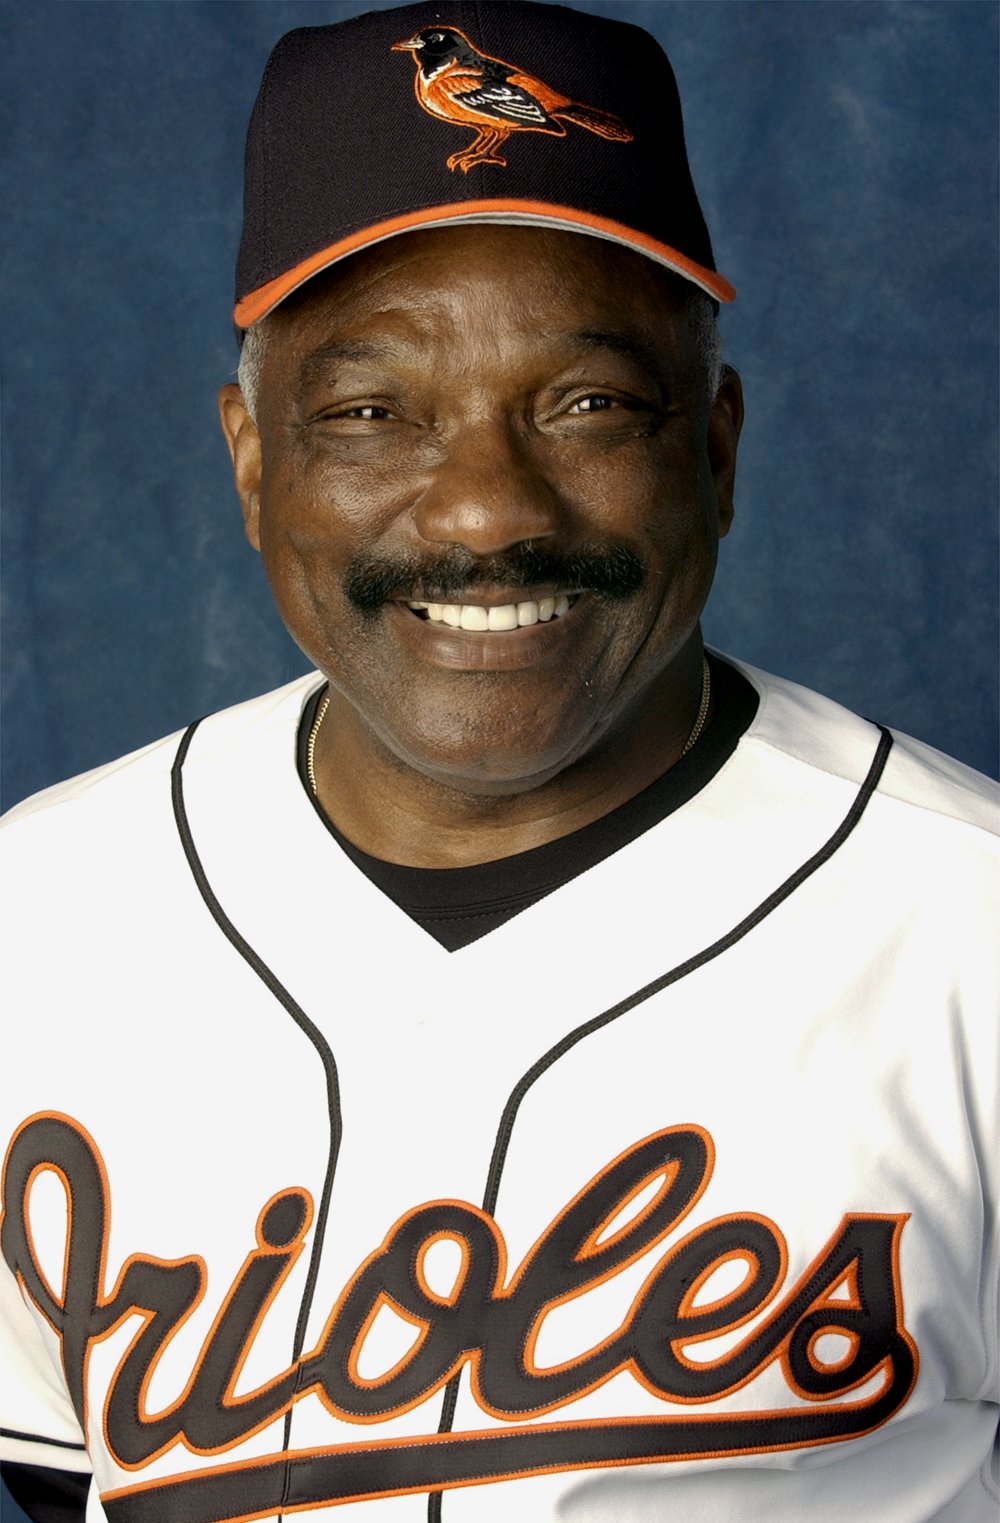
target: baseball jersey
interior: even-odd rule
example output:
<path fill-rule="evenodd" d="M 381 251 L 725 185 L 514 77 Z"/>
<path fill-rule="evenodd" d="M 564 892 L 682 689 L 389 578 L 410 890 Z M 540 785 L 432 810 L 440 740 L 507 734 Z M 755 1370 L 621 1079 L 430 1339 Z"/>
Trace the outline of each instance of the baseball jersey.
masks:
<path fill-rule="evenodd" d="M 369 1523 L 533 1519 L 916 1523 L 985 1523 L 996 1514 L 997 1135 L 996 811 L 993 784 L 916 742 L 887 733 L 802 688 L 740 667 L 759 695 L 758 710 L 730 756 L 656 825 L 470 944 L 450 953 L 360 871 L 318 816 L 295 768 L 301 714 L 321 681 L 315 674 L 25 803 L 5 830 L 8 1039 L 0 1283 L 5 1458 L 94 1472 L 88 1518 L 158 1523 L 321 1515 Z"/>

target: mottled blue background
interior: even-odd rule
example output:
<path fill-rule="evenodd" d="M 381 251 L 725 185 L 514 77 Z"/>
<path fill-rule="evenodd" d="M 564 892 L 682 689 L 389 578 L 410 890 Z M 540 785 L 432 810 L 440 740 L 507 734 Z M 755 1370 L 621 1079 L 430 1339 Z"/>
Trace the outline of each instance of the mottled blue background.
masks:
<path fill-rule="evenodd" d="M 738 285 L 739 301 L 723 315 L 728 357 L 743 371 L 748 402 L 735 528 L 724 549 L 706 634 L 720 648 L 813 685 L 871 716 L 920 736 L 986 770 L 996 771 L 996 7 L 990 3 L 709 0 L 599 0 L 588 7 L 645 24 L 666 44 L 681 82 L 692 162 L 722 270 Z M 355 3 L 48 3 L 7 5 L 8 49 L 3 92 L 4 204 L 9 210 L 3 323 L 4 695 L 3 761 L 6 802 L 146 742 L 203 712 L 282 682 L 306 666 L 274 615 L 256 557 L 243 541 L 214 406 L 215 387 L 232 374 L 231 273 L 239 225 L 242 136 L 265 57 L 282 30 L 371 8 Z"/>
<path fill-rule="evenodd" d="M 723 316 L 728 356 L 743 372 L 748 400 L 735 529 L 727 542 L 706 628 L 715 645 L 807 683 L 989 771 L 996 771 L 996 116 L 997 6 L 977 0 L 786 0 L 597 0 L 585 7 L 642 23 L 660 36 L 674 62 L 686 110 L 690 154 L 721 269 L 739 288 L 739 302 Z M 369 4 L 270 0 L 110 3 L 27 1 L 2 8 L 6 37 L 0 110 L 6 212 L 3 341 L 4 802 L 144 743 L 203 712 L 274 686 L 306 664 L 279 625 L 255 556 L 244 542 L 213 401 L 217 385 L 232 375 L 231 272 L 238 234 L 243 131 L 266 55 L 282 30 L 352 15 Z M 372 173 L 386 146 L 372 140 Z"/>

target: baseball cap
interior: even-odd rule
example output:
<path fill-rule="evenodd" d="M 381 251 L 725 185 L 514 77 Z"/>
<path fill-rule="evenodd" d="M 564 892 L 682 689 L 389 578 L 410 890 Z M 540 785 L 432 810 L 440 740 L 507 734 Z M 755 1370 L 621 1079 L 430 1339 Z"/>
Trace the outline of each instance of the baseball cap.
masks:
<path fill-rule="evenodd" d="M 281 37 L 269 58 L 249 126 L 246 146 L 243 231 L 237 266 L 235 322 L 243 330 L 259 320 L 305 281 L 346 256 L 401 233 L 456 223 L 501 223 L 556 228 L 606 238 L 649 256 L 724 303 L 736 294 L 715 269 L 710 239 L 689 172 L 678 91 L 669 61 L 652 35 L 632 24 L 535 0 L 427 0 L 423 3 L 372 12 L 336 24 L 296 29 Z"/>

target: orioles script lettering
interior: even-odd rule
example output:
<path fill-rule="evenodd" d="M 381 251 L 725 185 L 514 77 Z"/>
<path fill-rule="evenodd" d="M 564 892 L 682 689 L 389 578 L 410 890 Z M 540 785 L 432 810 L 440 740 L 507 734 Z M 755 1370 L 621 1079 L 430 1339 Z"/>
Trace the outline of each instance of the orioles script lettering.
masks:
<path fill-rule="evenodd" d="M 499 1479 L 543 1469 L 717 1455 L 844 1440 L 881 1424 L 906 1401 L 916 1376 L 916 1350 L 904 1326 L 898 1260 L 905 1215 L 846 1214 L 808 1267 L 786 1288 L 788 1254 L 779 1226 L 753 1211 L 719 1216 L 678 1237 L 677 1229 L 710 1184 L 713 1140 L 697 1125 L 670 1127 L 636 1142 L 591 1179 L 555 1216 L 511 1273 L 502 1229 L 487 1212 L 459 1200 L 435 1200 L 403 1214 L 351 1277 L 330 1311 L 318 1342 L 260 1389 L 236 1395 L 240 1373 L 274 1298 L 302 1253 L 312 1220 L 311 1197 L 298 1187 L 279 1192 L 261 1208 L 244 1262 L 223 1297 L 185 1388 L 167 1410 L 149 1412 L 145 1399 L 152 1372 L 171 1338 L 208 1291 L 208 1272 L 199 1255 L 168 1261 L 137 1251 L 128 1256 L 109 1289 L 110 1190 L 102 1157 L 86 1130 L 70 1117 L 47 1113 L 27 1119 L 13 1138 L 4 1166 L 2 1252 L 26 1294 L 59 1339 L 67 1388 L 86 1432 L 90 1350 L 133 1316 L 141 1319 L 104 1396 L 103 1429 L 111 1458 L 125 1470 L 139 1470 L 176 1444 L 202 1456 L 230 1451 L 307 1396 L 315 1396 L 337 1420 L 376 1425 L 418 1406 L 464 1372 L 477 1405 L 491 1418 L 521 1426 L 390 1441 L 372 1434 L 367 1453 L 378 1453 L 379 1493 L 462 1483 L 471 1463 L 463 1448 L 477 1446 L 474 1475 Z M 535 1359 L 541 1330 L 550 1312 L 615 1276 L 655 1248 L 659 1252 L 621 1321 L 573 1357 L 553 1366 Z M 63 1283 L 53 1286 L 37 1259 L 31 1231 L 31 1189 L 45 1170 L 61 1178 L 68 1202 Z M 623 1372 L 665 1407 L 597 1421 L 542 1421 Z M 376 1379 L 362 1376 L 359 1359 L 375 1318 L 386 1307 L 416 1334 L 407 1353 Z M 784 1410 L 696 1413 L 696 1408 L 743 1387 L 773 1363 L 780 1367 L 790 1400 Z M 358 1443 L 325 1452 L 352 1459 L 319 1485 L 329 1500 L 376 1494 L 358 1470 Z M 425 1272 L 426 1254 L 441 1239 L 457 1244 L 461 1262 L 448 1294 L 432 1287 Z M 753 1324 L 714 1357 L 697 1357 L 697 1345 Z M 711 1299 L 713 1275 L 724 1265 L 736 1266 L 739 1283 Z M 392 1487 L 392 1453 L 411 1451 L 398 1485 Z"/>

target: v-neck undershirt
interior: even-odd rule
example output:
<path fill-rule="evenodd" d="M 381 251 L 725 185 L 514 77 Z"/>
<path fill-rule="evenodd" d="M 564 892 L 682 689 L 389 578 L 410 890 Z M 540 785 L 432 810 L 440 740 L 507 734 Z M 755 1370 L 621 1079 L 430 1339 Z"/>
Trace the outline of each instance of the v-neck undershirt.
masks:
<path fill-rule="evenodd" d="M 387 862 L 368 854 L 346 838 L 328 818 L 311 791 L 306 768 L 308 738 L 325 688 L 320 688 L 304 706 L 298 731 L 297 762 L 301 781 L 321 820 L 353 863 L 400 908 L 449 951 L 455 951 L 475 941 L 634 840 L 697 794 L 725 764 L 753 719 L 760 699 L 750 683 L 729 664 L 712 655 L 709 659 L 716 706 L 713 719 L 691 750 L 651 784 L 607 815 L 563 837 L 521 853 L 485 863 L 455 868 L 420 868 Z"/>

